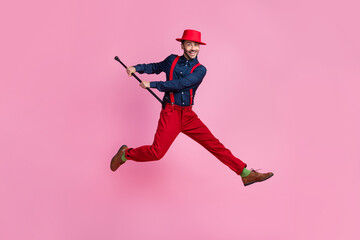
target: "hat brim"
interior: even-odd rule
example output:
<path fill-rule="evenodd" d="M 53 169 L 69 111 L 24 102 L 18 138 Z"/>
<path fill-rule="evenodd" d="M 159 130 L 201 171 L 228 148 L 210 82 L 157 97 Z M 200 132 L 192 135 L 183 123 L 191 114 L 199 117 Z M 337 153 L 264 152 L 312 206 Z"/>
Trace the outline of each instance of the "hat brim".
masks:
<path fill-rule="evenodd" d="M 196 42 L 202 45 L 207 45 L 207 44 L 202 42 L 196 41 L 189 39 L 180 38 L 176 38 L 177 41 L 181 42 L 183 40 L 191 41 Z"/>

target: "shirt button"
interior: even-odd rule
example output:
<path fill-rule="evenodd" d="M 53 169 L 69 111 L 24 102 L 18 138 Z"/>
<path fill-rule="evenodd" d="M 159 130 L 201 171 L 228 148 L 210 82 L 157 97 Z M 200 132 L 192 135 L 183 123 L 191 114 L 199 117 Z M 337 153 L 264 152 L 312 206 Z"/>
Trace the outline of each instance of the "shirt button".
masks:
<path fill-rule="evenodd" d="M 182 104 L 184 105 L 184 101 Z"/>
<path fill-rule="evenodd" d="M 181 93 L 184 94 L 184 92 Z"/>
<path fill-rule="evenodd" d="M 179 73 L 182 74 L 182 72 Z"/>

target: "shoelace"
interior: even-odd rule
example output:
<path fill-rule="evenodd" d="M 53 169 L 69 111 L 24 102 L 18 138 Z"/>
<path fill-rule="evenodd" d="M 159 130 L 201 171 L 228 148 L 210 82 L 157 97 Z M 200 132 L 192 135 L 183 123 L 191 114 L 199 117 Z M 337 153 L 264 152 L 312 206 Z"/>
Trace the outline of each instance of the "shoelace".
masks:
<path fill-rule="evenodd" d="M 262 170 L 260 169 L 256 169 L 256 170 L 252 168 L 250 170 L 255 172 L 258 173 L 258 170 Z"/>

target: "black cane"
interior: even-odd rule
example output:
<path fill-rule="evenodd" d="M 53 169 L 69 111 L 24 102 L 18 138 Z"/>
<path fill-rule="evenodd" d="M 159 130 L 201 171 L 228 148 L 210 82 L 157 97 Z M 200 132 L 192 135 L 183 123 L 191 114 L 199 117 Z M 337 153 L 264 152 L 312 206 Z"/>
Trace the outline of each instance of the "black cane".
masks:
<path fill-rule="evenodd" d="M 160 101 L 161 104 L 163 104 L 162 100 L 150 89 L 149 88 L 145 88 L 159 101 Z M 115 56 L 114 59 L 119 62 L 127 69 L 127 66 L 117 57 L 119 56 Z M 132 76 L 134 76 L 140 83 L 142 82 L 133 72 Z"/>

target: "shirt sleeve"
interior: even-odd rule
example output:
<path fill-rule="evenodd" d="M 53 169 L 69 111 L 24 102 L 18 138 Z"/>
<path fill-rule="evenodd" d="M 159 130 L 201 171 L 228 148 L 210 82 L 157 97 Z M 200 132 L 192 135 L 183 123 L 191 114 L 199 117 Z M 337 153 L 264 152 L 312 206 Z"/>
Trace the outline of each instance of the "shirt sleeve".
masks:
<path fill-rule="evenodd" d="M 197 67 L 193 72 L 186 76 L 182 78 L 178 79 L 174 79 L 170 81 L 154 81 L 150 82 L 150 88 L 156 88 L 161 92 L 178 91 L 197 85 L 199 85 L 202 81 L 207 71 L 205 67 L 201 65 L 201 66 Z"/>
<path fill-rule="evenodd" d="M 141 74 L 143 73 L 152 74 L 160 74 L 161 72 L 165 72 L 170 62 L 170 59 L 171 55 L 161 62 L 145 64 L 138 64 L 134 66 L 137 72 Z"/>

